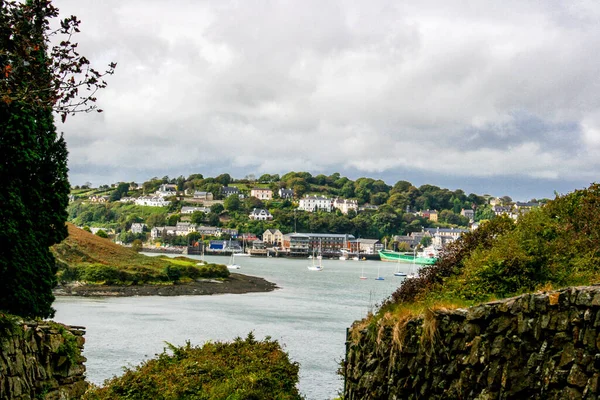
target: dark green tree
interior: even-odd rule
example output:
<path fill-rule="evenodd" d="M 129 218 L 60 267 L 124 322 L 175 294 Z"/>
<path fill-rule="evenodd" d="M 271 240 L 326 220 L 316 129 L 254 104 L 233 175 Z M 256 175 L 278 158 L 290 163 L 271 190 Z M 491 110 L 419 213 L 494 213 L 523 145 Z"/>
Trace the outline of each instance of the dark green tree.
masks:
<path fill-rule="evenodd" d="M 70 35 L 78 31 L 79 22 L 74 16 L 64 20 L 58 32 L 68 37 L 57 46 L 49 49 L 50 20 L 58 16 L 58 10 L 47 0 L 30 0 L 24 3 L 0 1 L 0 144 L 0 183 L 3 189 L 0 193 L 0 214 L 2 218 L 0 261 L 0 310 L 27 317 L 50 317 L 54 315 L 52 289 L 56 283 L 56 268 L 54 258 L 49 247 L 63 240 L 68 234 L 65 224 L 69 190 L 66 143 L 55 127 L 53 112 L 57 112 L 64 121 L 68 115 L 78 111 L 90 111 L 96 107 L 87 105 L 95 101 L 94 91 L 105 86 L 99 73 L 89 67 L 89 62 L 76 52 L 76 46 L 69 40 Z M 78 92 L 81 86 L 93 89 L 84 96 Z M 82 80 L 78 78 L 82 72 L 85 76 Z"/>

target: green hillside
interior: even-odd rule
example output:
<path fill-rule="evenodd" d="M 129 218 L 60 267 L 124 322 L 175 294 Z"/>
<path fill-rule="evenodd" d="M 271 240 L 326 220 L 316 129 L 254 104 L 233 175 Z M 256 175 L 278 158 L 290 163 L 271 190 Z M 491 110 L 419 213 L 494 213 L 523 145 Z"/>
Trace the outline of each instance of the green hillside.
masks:
<path fill-rule="evenodd" d="M 69 236 L 63 242 L 52 247 L 59 268 L 57 276 L 59 281 L 65 282 L 76 281 L 91 283 L 118 284 L 136 284 L 151 283 L 169 284 L 179 281 L 183 282 L 201 278 L 225 278 L 229 276 L 229 272 L 225 266 L 213 264 L 198 265 L 198 261 L 182 257 L 171 258 L 166 256 L 152 257 L 146 256 L 80 229 L 68 223 Z"/>

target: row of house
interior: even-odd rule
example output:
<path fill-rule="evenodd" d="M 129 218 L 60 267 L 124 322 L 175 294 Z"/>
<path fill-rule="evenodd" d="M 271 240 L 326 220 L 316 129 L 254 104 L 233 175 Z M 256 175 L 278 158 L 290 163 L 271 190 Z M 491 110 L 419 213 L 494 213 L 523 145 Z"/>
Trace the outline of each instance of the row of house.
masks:
<path fill-rule="evenodd" d="M 397 235 L 393 238 L 395 242 L 402 243 L 406 243 L 411 250 L 413 249 L 421 243 L 424 237 L 430 237 L 432 240 L 432 246 L 437 249 L 442 249 L 448 244 L 458 239 L 463 234 L 470 231 L 469 229 L 453 228 L 425 228 L 418 232 L 414 232 L 409 235 Z"/>
<path fill-rule="evenodd" d="M 305 195 L 305 197 L 299 200 L 299 205 L 298 209 L 309 212 L 322 211 L 330 212 L 335 209 L 339 209 L 343 214 L 347 214 L 351 210 L 358 212 L 358 202 L 354 200 L 339 198 L 335 198 L 331 199 L 324 196 L 312 195 Z"/>
<path fill-rule="evenodd" d="M 499 205 L 494 205 L 492 209 L 493 209 L 495 215 L 498 216 L 506 214 L 511 218 L 516 220 L 519 216 L 524 214 L 540 206 L 540 203 L 532 202 L 517 202 L 513 204 L 505 206 Z"/>
<path fill-rule="evenodd" d="M 185 236 L 191 233 L 196 232 L 202 235 L 219 237 L 225 234 L 229 235 L 232 237 L 238 237 L 238 229 L 223 228 L 210 226 L 205 226 L 194 224 L 187 222 L 179 222 L 174 226 L 169 226 L 155 227 L 150 230 L 151 236 L 152 239 L 156 239 L 171 235 L 172 236 Z"/>
<path fill-rule="evenodd" d="M 250 192 L 250 196 L 262 200 L 273 200 L 273 190 L 266 188 L 253 188 Z M 223 186 L 221 189 L 221 193 L 224 197 L 228 197 L 234 195 L 238 196 L 242 199 L 244 197 L 239 188 L 231 186 Z M 292 189 L 280 188 L 278 194 L 281 199 L 293 199 L 294 194 Z"/>

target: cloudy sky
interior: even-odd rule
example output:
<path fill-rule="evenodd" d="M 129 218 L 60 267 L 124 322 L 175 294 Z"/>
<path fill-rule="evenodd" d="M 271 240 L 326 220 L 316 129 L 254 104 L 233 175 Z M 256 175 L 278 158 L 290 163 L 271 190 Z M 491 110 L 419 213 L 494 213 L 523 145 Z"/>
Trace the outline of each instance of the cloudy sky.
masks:
<path fill-rule="evenodd" d="M 301 171 L 328 175 L 336 171 L 353 179 L 363 176 L 381 178 L 390 184 L 405 178 L 417 186 L 425 183 L 482 194 L 508 195 L 520 200 L 547 197 L 585 187 L 598 179 L 600 171 L 600 4 L 596 1 L 311 1 L 253 1 L 55 0 L 63 16 L 75 14 L 82 20 L 79 49 L 99 67 L 115 60 L 118 70 L 109 79 L 109 87 L 97 96 L 104 113 L 72 116 L 60 128 L 65 133 L 70 153 L 70 177 L 73 185 L 88 181 L 96 185 L 121 181 L 144 181 L 152 177 L 188 175 L 198 172 L 210 177 L 228 171 L 233 177 Z"/>

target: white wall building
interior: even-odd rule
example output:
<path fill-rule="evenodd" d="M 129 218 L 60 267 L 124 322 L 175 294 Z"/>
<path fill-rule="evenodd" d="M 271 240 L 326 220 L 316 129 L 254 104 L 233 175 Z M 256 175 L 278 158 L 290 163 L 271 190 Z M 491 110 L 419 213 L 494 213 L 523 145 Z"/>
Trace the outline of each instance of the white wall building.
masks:
<path fill-rule="evenodd" d="M 306 195 L 305 197 L 299 200 L 299 205 L 298 209 L 310 212 L 321 210 L 324 211 L 331 212 L 332 208 L 332 200 L 326 197 L 316 196 L 312 196 Z"/>

